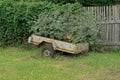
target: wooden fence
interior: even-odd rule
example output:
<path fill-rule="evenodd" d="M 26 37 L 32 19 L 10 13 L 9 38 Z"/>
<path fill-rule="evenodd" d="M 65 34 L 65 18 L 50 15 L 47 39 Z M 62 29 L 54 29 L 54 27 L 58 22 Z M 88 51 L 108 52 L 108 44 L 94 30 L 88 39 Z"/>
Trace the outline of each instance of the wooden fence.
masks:
<path fill-rule="evenodd" d="M 116 5 L 118 6 L 111 6 L 97 7 L 86 7 L 88 11 L 92 11 L 92 13 L 97 21 L 98 21 L 103 24 L 102 27 L 102 35 L 101 39 L 102 39 L 104 45 L 113 46 L 120 46 L 120 5 Z"/>

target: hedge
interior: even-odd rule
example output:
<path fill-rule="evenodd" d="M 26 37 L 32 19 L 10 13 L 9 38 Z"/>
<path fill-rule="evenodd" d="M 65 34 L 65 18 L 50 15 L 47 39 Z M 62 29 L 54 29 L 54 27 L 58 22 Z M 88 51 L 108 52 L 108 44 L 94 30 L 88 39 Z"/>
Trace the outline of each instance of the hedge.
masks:
<path fill-rule="evenodd" d="M 5 1 L 0 1 L 0 45 L 3 44 L 7 45 L 12 44 L 21 43 L 25 41 L 30 34 L 29 30 L 31 25 L 33 25 L 35 20 L 38 18 L 38 14 L 40 14 L 40 13 L 45 11 L 49 11 L 57 7 L 53 4 L 49 2 L 18 2 L 11 0 L 3 0 Z"/>
<path fill-rule="evenodd" d="M 120 4 L 120 0 L 15 0 L 18 1 L 47 1 L 55 3 L 60 4 L 72 3 L 79 2 L 84 6 L 102 6 L 109 5 Z"/>
<path fill-rule="evenodd" d="M 79 35 L 83 35 L 89 37 L 87 34 L 83 34 L 79 34 L 80 31 L 78 30 L 81 30 L 81 33 L 83 32 L 82 31 L 87 30 L 89 29 L 88 33 L 92 35 L 95 31 L 96 33 L 96 27 L 92 17 L 91 15 L 87 16 L 89 14 L 83 14 L 87 12 L 84 12 L 80 13 L 80 15 L 84 15 L 87 17 L 83 17 L 81 16 L 84 22 L 82 22 L 84 26 L 82 26 L 83 29 L 79 29 L 81 28 L 81 26 L 78 25 L 81 23 L 77 22 L 81 19 L 79 19 L 75 16 L 73 15 L 79 15 L 79 12 L 78 8 L 80 8 L 80 5 L 72 4 L 68 4 L 61 6 L 63 7 L 56 5 L 58 4 L 51 3 L 46 1 L 42 2 L 28 2 L 20 1 L 22 2 L 15 0 L 17 1 L 11 0 L 3 0 L 5 1 L 0 1 L 0 45 L 7 45 L 14 44 L 18 44 L 26 42 L 26 41 L 28 37 L 32 32 L 30 30 L 33 25 L 35 25 L 35 23 L 40 21 L 41 20 L 45 18 L 47 19 L 46 14 L 48 15 L 48 18 L 53 18 L 52 22 L 53 21 L 59 21 L 54 23 L 56 24 L 53 24 L 57 26 L 52 26 L 53 29 L 50 31 L 52 35 L 53 32 L 55 36 L 56 34 L 59 40 L 60 39 L 65 35 L 60 35 L 58 30 L 57 32 L 53 30 L 56 29 L 61 29 L 65 27 L 63 25 L 61 28 L 58 22 L 60 21 L 60 22 L 64 21 L 64 25 L 65 24 L 67 23 L 63 20 L 62 19 L 66 19 L 65 15 L 66 16 L 69 18 L 67 19 L 72 18 L 70 19 L 76 18 L 76 20 L 71 20 L 74 21 L 70 24 L 69 23 L 69 21 L 67 21 L 68 29 L 72 29 L 73 26 L 68 27 L 70 26 L 68 25 L 73 25 L 72 23 L 76 24 L 75 29 L 67 33 L 67 34 L 72 33 L 73 37 L 71 40 L 74 43 L 82 41 L 87 41 L 88 38 L 84 37 L 78 36 Z M 56 14 L 57 11 L 61 10 L 61 8 L 63 13 L 64 11 L 64 15 L 61 15 L 55 18 L 50 15 L 58 16 Z M 40 25 L 39 23 L 37 27 L 36 25 L 36 28 L 39 27 L 42 29 L 44 27 L 41 27 L 42 23 Z M 69 14 L 74 16 L 68 17 L 70 16 L 65 14 Z M 72 8 L 73 7 L 75 7 L 75 13 L 74 10 Z M 50 29 L 51 27 L 46 26 L 47 27 Z M 42 15 L 44 16 L 39 16 L 39 14 Z M 95 37 L 96 39 L 96 35 L 92 37 Z M 60 16 L 61 18 L 60 20 L 59 18 Z M 68 12 L 65 11 L 68 10 Z M 74 31 L 76 30 L 77 28 L 77 31 Z M 47 34 L 49 32 L 48 30 Z M 63 31 L 66 32 L 67 32 L 67 31 Z M 65 29 L 67 30 L 67 28 Z M 74 11 L 71 11 L 72 10 Z M 52 13 L 54 14 L 51 14 Z M 63 16 L 65 17 L 62 17 Z M 46 25 L 46 22 L 45 23 Z M 89 33 L 90 32 L 92 33 Z"/>

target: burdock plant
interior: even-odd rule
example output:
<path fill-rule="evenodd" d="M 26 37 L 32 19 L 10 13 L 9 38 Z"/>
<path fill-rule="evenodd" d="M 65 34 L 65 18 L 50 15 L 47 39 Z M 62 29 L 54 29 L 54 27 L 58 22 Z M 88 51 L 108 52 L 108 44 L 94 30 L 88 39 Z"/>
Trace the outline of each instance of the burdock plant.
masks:
<path fill-rule="evenodd" d="M 47 36 L 52 35 L 56 38 L 56 39 L 61 40 L 67 35 L 70 35 L 71 37 L 70 39 L 69 37 L 69 42 L 75 43 L 82 42 L 87 42 L 92 41 L 97 39 L 97 37 L 98 31 L 99 31 L 94 18 L 91 13 L 92 12 L 89 12 L 78 3 L 74 3 L 76 4 L 68 4 L 61 6 L 60 6 L 56 9 L 52 11 L 46 12 L 39 14 L 39 18 L 36 22 L 36 23 L 32 28 L 31 30 L 35 33 L 38 34 L 42 35 L 43 34 Z"/>

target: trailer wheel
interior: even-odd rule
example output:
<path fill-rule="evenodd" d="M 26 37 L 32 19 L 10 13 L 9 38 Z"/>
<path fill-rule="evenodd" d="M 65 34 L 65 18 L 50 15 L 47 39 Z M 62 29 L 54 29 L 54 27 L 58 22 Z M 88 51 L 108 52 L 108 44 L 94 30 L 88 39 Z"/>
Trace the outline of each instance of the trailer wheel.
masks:
<path fill-rule="evenodd" d="M 43 46 L 43 47 L 41 51 L 41 55 L 47 57 L 52 57 L 53 59 L 54 55 L 54 50 L 52 46 L 50 45 L 47 45 Z"/>

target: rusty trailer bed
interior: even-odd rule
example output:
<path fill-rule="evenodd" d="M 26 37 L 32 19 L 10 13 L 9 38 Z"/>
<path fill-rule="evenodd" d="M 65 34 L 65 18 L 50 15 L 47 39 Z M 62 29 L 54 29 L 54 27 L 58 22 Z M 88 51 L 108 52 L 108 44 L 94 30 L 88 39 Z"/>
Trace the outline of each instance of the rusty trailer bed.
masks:
<path fill-rule="evenodd" d="M 29 43 L 36 45 L 39 45 L 43 43 L 47 43 L 51 44 L 54 50 L 57 50 L 69 53 L 75 54 L 87 52 L 89 51 L 89 43 L 79 43 L 75 44 L 62 41 L 48 38 L 40 36 L 34 34 L 30 36 L 28 42 Z"/>

